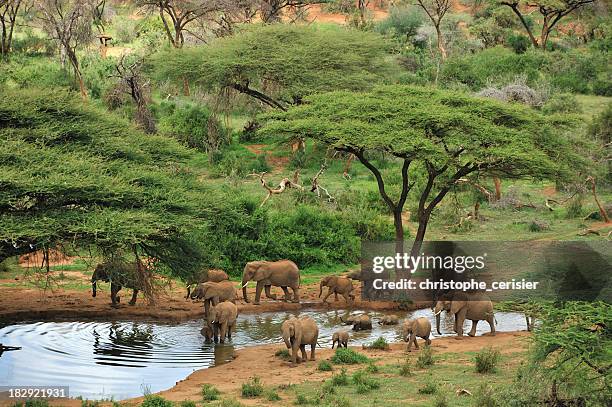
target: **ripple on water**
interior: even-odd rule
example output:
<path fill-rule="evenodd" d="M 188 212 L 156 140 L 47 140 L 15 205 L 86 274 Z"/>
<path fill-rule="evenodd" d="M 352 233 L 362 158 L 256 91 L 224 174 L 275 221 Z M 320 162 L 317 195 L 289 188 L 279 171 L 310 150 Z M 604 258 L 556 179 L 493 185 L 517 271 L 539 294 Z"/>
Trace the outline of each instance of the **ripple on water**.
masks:
<path fill-rule="evenodd" d="M 4 385 L 69 385 L 71 396 L 80 396 L 90 399 L 112 398 L 119 400 L 142 395 L 144 391 L 157 391 L 169 388 L 195 370 L 225 363 L 232 359 L 233 349 L 262 344 L 281 343 L 279 333 L 280 323 L 298 312 L 274 312 L 276 313 L 244 314 L 239 316 L 237 328 L 231 343 L 214 345 L 205 343 L 199 332 L 202 325 L 202 320 L 193 320 L 178 324 L 169 324 L 148 321 L 128 322 L 38 322 L 17 324 L 0 328 L 0 343 L 23 347 L 21 351 L 5 352 L 0 358 L 0 383 Z M 319 343 L 324 346 L 330 346 L 332 332 L 336 330 L 351 328 L 341 325 L 340 316 L 345 317 L 351 313 L 341 310 L 305 311 L 299 314 L 313 316 L 320 328 Z M 352 344 L 357 345 L 370 342 L 381 336 L 390 341 L 400 341 L 398 326 L 380 326 L 374 322 L 373 330 L 352 333 Z M 524 319 L 520 313 L 496 313 L 499 331 L 513 331 L 526 329 Z M 425 316 L 433 320 L 431 310 L 421 310 L 411 313 L 394 312 L 402 318 Z M 452 331 L 452 318 L 443 319 L 443 332 Z M 478 335 L 489 331 L 488 324 L 481 322 L 478 327 Z M 369 312 L 375 322 L 382 313 Z"/>

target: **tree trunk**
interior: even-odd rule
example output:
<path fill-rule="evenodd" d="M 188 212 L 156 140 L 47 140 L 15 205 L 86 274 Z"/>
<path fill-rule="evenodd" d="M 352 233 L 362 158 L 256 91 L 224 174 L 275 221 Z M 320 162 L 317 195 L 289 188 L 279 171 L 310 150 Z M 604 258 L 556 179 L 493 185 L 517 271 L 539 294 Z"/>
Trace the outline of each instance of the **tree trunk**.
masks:
<path fill-rule="evenodd" d="M 404 232 L 402 216 L 402 208 L 395 208 L 393 212 L 395 231 L 396 249 L 396 253 L 404 253 Z"/>
<path fill-rule="evenodd" d="M 499 177 L 494 177 L 495 191 L 495 201 L 499 201 L 501 198 L 502 191 L 501 186 L 501 181 Z"/>
<path fill-rule="evenodd" d="M 78 60 L 74 51 L 74 50 L 64 46 L 68 58 L 70 62 L 73 67 L 76 79 L 78 83 L 82 99 L 85 101 L 88 99 L 88 95 L 81 72 L 79 67 Z"/>
<path fill-rule="evenodd" d="M 442 60 L 445 60 L 447 57 L 447 53 L 444 46 L 444 42 L 442 34 L 439 25 L 436 25 L 435 27 L 437 35 L 437 46 L 440 52 Z"/>

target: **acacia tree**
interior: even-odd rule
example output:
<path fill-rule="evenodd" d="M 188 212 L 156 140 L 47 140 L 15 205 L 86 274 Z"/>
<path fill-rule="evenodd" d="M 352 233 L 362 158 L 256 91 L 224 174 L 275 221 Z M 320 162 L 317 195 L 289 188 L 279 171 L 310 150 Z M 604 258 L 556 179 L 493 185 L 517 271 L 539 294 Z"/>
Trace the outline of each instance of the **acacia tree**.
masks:
<path fill-rule="evenodd" d="M 8 257 L 51 248 L 86 249 L 93 247 L 101 253 L 138 253 L 169 267 L 176 273 L 198 268 L 202 255 L 190 234 L 205 229 L 206 220 L 211 216 L 208 204 L 213 197 L 190 171 L 185 170 L 186 162 L 192 158 L 192 152 L 170 138 L 143 134 L 121 119 L 104 110 L 82 103 L 69 92 L 53 90 L 5 90 L 0 90 L 0 261 Z"/>
<path fill-rule="evenodd" d="M 485 173 L 515 177 L 557 178 L 576 172 L 578 167 L 586 163 L 572 142 L 562 132 L 562 122 L 541 115 L 526 107 L 477 98 L 454 92 L 407 86 L 382 86 L 367 92 L 338 91 L 308 97 L 303 105 L 294 107 L 285 112 L 269 113 L 267 122 L 259 132 L 271 136 L 311 137 L 341 151 L 352 153 L 375 177 L 380 195 L 393 214 L 396 240 L 401 248 L 404 237 L 402 213 L 419 173 L 425 172 L 425 184 L 416 189 L 417 215 L 419 224 L 412 250 L 413 256 L 419 252 L 432 212 L 459 180 L 470 174 Z M 400 164 L 401 183 L 399 197 L 393 198 L 389 193 L 387 183 L 372 158 L 372 152 L 383 151 L 397 158 Z"/>
<path fill-rule="evenodd" d="M 500 4 L 509 7 L 517 16 L 528 35 L 534 47 L 545 49 L 551 32 L 559 21 L 574 11 L 586 5 L 594 2 L 596 0 L 500 0 L 494 0 Z M 541 22 L 541 30 L 539 39 L 536 38 L 532 27 L 527 21 L 526 16 L 534 9 L 538 11 L 542 17 Z"/>
<path fill-rule="evenodd" d="M 11 48 L 15 24 L 20 7 L 22 4 L 22 0 L 0 0 L 0 24 L 1 28 L 0 49 L 0 58 L 4 60 L 8 59 Z"/>
<path fill-rule="evenodd" d="M 250 26 L 230 37 L 218 38 L 206 46 L 157 53 L 151 60 L 153 73 L 160 81 L 170 79 L 180 84 L 184 78 L 208 92 L 219 92 L 229 89 L 248 95 L 268 107 L 284 110 L 291 105 L 300 103 L 303 97 L 314 92 L 339 89 L 368 89 L 384 80 L 388 66 L 384 59 L 388 45 L 382 36 L 373 33 L 341 28 L 334 30 L 332 34 L 329 30 L 321 31 L 314 26 L 277 25 Z"/>
<path fill-rule="evenodd" d="M 417 0 L 417 5 L 423 9 L 433 24 L 436 31 L 437 39 L 437 48 L 439 49 L 442 59 L 446 59 L 447 53 L 445 48 L 443 35 L 441 29 L 442 20 L 450 8 L 452 4 L 451 0 Z"/>
<path fill-rule="evenodd" d="M 49 36 L 59 42 L 62 64 L 67 58 L 73 69 L 83 99 L 87 99 L 87 92 L 82 75 L 76 51 L 79 46 L 91 40 L 92 34 L 92 25 L 94 17 L 94 11 L 96 4 L 94 0 L 34 0 L 38 10 L 38 18 L 43 22 L 43 27 Z"/>
<path fill-rule="evenodd" d="M 259 9 L 261 20 L 265 23 L 269 23 L 280 22 L 282 15 L 284 9 L 298 9 L 306 7 L 313 4 L 317 4 L 326 3 L 326 0 L 253 0 L 254 3 L 258 4 L 257 8 Z"/>

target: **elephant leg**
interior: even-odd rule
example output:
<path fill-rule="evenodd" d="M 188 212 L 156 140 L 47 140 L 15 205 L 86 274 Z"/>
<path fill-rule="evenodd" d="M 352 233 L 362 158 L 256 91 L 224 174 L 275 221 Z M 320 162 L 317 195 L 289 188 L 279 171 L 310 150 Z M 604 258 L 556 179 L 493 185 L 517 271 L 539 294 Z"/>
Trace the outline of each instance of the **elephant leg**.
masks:
<path fill-rule="evenodd" d="M 188 299 L 190 297 L 191 289 L 191 285 L 187 285 L 187 294 L 185 298 L 186 299 Z"/>
<path fill-rule="evenodd" d="M 228 325 L 227 332 L 227 336 L 228 340 L 229 340 L 233 339 L 230 337 L 232 336 L 233 324 L 232 325 Z"/>
<path fill-rule="evenodd" d="M 306 346 L 305 344 L 301 344 L 300 347 L 302 359 L 304 361 L 308 360 L 308 359 L 306 351 Z"/>
<path fill-rule="evenodd" d="M 263 288 L 263 282 L 259 282 L 258 280 L 256 287 L 256 292 L 254 304 L 257 305 L 261 304 L 260 303 L 261 292 Z"/>
<path fill-rule="evenodd" d="M 431 345 L 431 338 L 430 340 L 429 336 L 428 336 L 424 338 L 426 342 L 427 347 L 428 346 Z"/>
<path fill-rule="evenodd" d="M 293 292 L 294 296 L 294 298 L 293 302 L 295 303 L 299 303 L 299 287 L 292 287 Z"/>
<path fill-rule="evenodd" d="M 219 340 L 219 327 L 217 323 L 213 324 L 213 333 L 214 341 L 216 344 Z"/>
<path fill-rule="evenodd" d="M 210 299 L 205 299 L 204 302 L 204 304 L 205 318 L 208 320 L 210 309 Z"/>
<path fill-rule="evenodd" d="M 310 360 L 313 361 L 315 360 L 315 352 L 316 342 L 315 344 L 311 344 L 311 356 Z"/>
<path fill-rule="evenodd" d="M 266 285 L 265 287 L 265 291 L 266 297 L 271 299 L 275 300 L 277 299 L 276 295 L 271 293 L 271 285 Z"/>
<path fill-rule="evenodd" d="M 332 348 L 333 350 L 336 343 L 336 341 L 333 341 L 332 344 Z M 339 342 L 338 347 L 341 347 L 341 345 Z"/>
<path fill-rule="evenodd" d="M 331 288 L 328 288 L 328 290 L 322 301 L 324 302 L 322 303 L 326 303 L 328 298 L 332 293 L 332 292 Z"/>
<path fill-rule="evenodd" d="M 487 321 L 490 326 L 490 334 L 491 336 L 495 336 L 496 332 L 496 330 L 494 322 L 494 316 L 492 315 L 488 316 L 487 317 Z"/>
<path fill-rule="evenodd" d="M 480 320 L 472 320 L 472 324 L 470 332 L 467 334 L 471 337 L 474 337 L 476 333 L 476 328 L 479 321 Z"/>
<path fill-rule="evenodd" d="M 227 334 L 227 322 L 223 322 L 221 323 L 220 332 L 220 343 L 224 343 L 225 342 L 225 338 Z"/>
<path fill-rule="evenodd" d="M 343 344 L 346 349 L 348 346 L 348 342 L 344 342 L 344 344 Z"/>
<path fill-rule="evenodd" d="M 455 322 L 457 337 L 462 339 L 463 335 L 463 325 L 465 320 L 466 310 L 460 310 L 456 315 L 456 322 Z"/>
<path fill-rule="evenodd" d="M 339 301 L 338 300 L 338 295 L 337 291 L 334 290 L 335 302 Z"/>
<path fill-rule="evenodd" d="M 122 286 L 114 283 L 111 283 L 111 299 L 112 305 L 113 307 L 117 307 L 119 302 L 120 302 L 118 295 L 119 290 L 123 287 Z"/>
<path fill-rule="evenodd" d="M 290 299 L 290 294 L 287 286 L 283 286 L 281 287 L 284 293 L 284 301 L 289 301 Z"/>
<path fill-rule="evenodd" d="M 292 347 L 292 363 L 295 364 L 300 362 L 301 360 L 299 355 L 298 354 L 299 348 L 300 348 L 297 344 L 293 344 Z"/>
<path fill-rule="evenodd" d="M 347 304 L 350 304 L 351 300 L 350 302 L 350 297 L 348 293 L 344 293 L 342 294 Z"/>
<path fill-rule="evenodd" d="M 417 349 L 418 351 L 419 347 L 417 337 L 417 335 L 413 333 L 412 338 L 414 345 L 415 349 Z"/>
<path fill-rule="evenodd" d="M 409 334 L 409 338 L 407 347 L 407 351 L 410 352 L 411 352 L 411 349 L 413 341 L 413 334 Z"/>
<path fill-rule="evenodd" d="M 135 305 L 137 298 L 137 297 L 139 290 L 135 289 L 133 291 L 132 297 L 129 303 L 131 305 Z"/>

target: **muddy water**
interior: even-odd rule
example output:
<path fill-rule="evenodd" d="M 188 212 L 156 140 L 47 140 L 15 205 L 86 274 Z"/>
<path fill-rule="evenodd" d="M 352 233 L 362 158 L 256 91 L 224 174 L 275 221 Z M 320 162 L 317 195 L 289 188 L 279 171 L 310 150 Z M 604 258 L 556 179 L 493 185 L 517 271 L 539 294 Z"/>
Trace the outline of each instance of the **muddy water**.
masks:
<path fill-rule="evenodd" d="M 206 344 L 199 332 L 203 320 L 194 320 L 176 324 L 166 324 L 158 322 L 31 322 L 0 327 L 0 343 L 24 348 L 19 351 L 6 352 L 0 356 L 0 385 L 69 385 L 71 397 L 81 396 L 88 399 L 122 399 L 139 396 L 148 391 L 154 392 L 169 388 L 195 370 L 231 361 L 234 349 L 261 344 L 278 343 L 279 349 L 284 347 L 279 338 L 280 323 L 297 312 L 275 312 L 240 315 L 232 342 L 223 345 Z M 330 346 L 332 332 L 342 327 L 339 317 L 349 316 L 349 311 L 302 311 L 298 315 L 310 315 L 317 321 L 320 328 L 319 343 L 326 347 Z M 374 321 L 373 330 L 352 333 L 352 345 L 367 343 L 381 336 L 391 341 L 400 341 L 398 326 L 379 326 L 375 321 L 384 313 L 368 312 Z M 498 331 L 526 330 L 523 315 L 513 313 L 496 313 Z M 430 309 L 408 313 L 395 312 L 400 318 L 425 316 L 434 321 Z M 442 332 L 452 332 L 452 319 L 443 319 Z M 478 327 L 478 335 L 490 331 L 486 322 L 481 322 Z"/>

